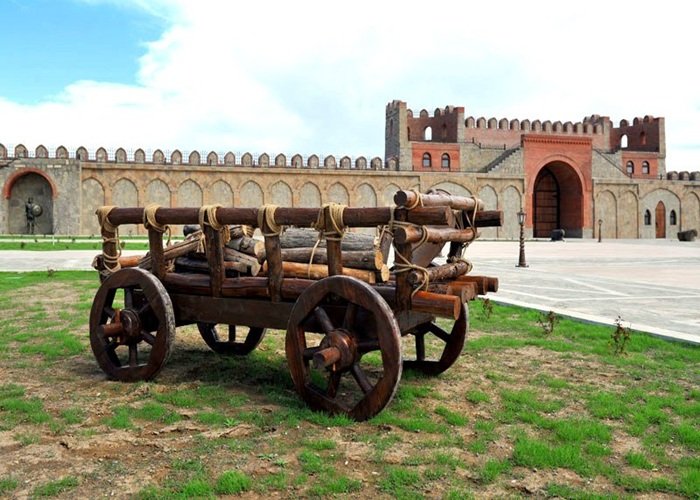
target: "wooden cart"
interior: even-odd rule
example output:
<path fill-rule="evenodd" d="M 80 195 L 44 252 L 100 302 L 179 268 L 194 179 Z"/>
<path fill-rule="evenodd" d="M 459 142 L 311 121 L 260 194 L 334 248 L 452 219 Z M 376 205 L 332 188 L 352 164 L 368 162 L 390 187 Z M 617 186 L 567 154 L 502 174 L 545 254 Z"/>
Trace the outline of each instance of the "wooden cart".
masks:
<path fill-rule="evenodd" d="M 468 327 L 468 300 L 497 289 L 497 279 L 468 275 L 471 265 L 460 256 L 464 247 L 478 235 L 477 227 L 501 225 L 502 213 L 484 211 L 478 199 L 449 196 L 445 193 L 421 194 L 411 191 L 398 191 L 394 199 L 398 207 L 352 208 L 330 204 L 320 208 L 286 208 L 282 207 L 240 208 L 213 206 L 198 208 L 127 208 L 103 207 L 98 211 L 103 235 L 103 252 L 94 260 L 102 281 L 94 299 L 90 317 L 90 344 L 99 364 L 109 377 L 126 382 L 152 379 L 166 363 L 177 326 L 196 324 L 204 340 L 217 354 L 246 355 L 258 346 L 267 328 L 286 329 L 286 358 L 295 388 L 310 407 L 363 420 L 377 414 L 392 400 L 404 368 L 438 375 L 454 363 L 462 351 Z M 381 245 L 384 249 L 393 244 L 396 259 L 391 274 L 360 280 L 343 267 L 342 239 L 347 227 L 383 227 Z M 314 227 L 321 236 L 326 262 L 323 279 L 290 276 L 282 257 L 281 234 L 286 227 Z M 226 243 L 233 225 L 258 227 L 264 236 L 265 276 L 242 276 L 226 259 Z M 202 239 L 178 244 L 205 247 L 206 275 L 173 270 L 173 248 L 163 244 L 167 225 L 200 224 Z M 150 251 L 138 261 L 120 258 L 118 228 L 122 224 L 144 224 L 148 231 Z M 447 241 L 451 243 L 447 264 L 437 265 L 430 263 Z M 437 316 L 454 322 L 448 332 L 436 324 Z M 438 339 L 439 348 L 425 339 L 431 336 Z M 313 271 L 318 278 L 318 264 Z"/>

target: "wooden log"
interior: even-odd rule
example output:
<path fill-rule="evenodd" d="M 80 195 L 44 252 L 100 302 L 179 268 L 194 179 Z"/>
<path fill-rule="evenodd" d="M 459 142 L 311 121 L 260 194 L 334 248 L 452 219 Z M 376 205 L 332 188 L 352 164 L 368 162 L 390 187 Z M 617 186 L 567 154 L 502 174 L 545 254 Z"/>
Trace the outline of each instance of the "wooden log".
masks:
<path fill-rule="evenodd" d="M 243 253 L 227 247 L 228 248 L 224 248 L 224 262 L 235 262 L 244 264 L 247 269 L 246 274 L 253 276 L 257 276 L 261 269 L 261 264 L 256 257 Z"/>
<path fill-rule="evenodd" d="M 208 275 L 210 270 L 207 261 L 199 259 L 184 256 L 175 259 L 175 272 L 191 272 L 204 274 Z M 224 262 L 223 265 L 225 271 L 226 277 L 236 277 L 240 274 L 246 274 L 250 271 L 246 264 L 239 262 Z"/>
<path fill-rule="evenodd" d="M 457 281 L 468 282 L 472 282 L 476 284 L 479 295 L 483 295 L 489 292 L 494 292 L 494 293 L 498 291 L 499 283 L 498 278 L 494 277 L 481 276 L 471 275 L 465 275 L 457 277 Z"/>
<path fill-rule="evenodd" d="M 225 277 L 224 258 L 224 248 L 222 238 L 222 231 L 215 229 L 209 225 L 205 225 L 204 232 L 207 251 L 206 253 L 212 285 L 212 294 L 215 298 L 221 296 L 221 286 Z"/>
<path fill-rule="evenodd" d="M 280 236 L 280 241 L 282 249 L 299 248 L 311 248 L 315 246 L 318 240 L 319 233 L 314 229 L 289 228 Z M 375 243 L 375 237 L 370 234 L 346 232 L 342 238 L 341 247 L 342 251 L 366 251 L 374 249 L 377 245 Z M 323 248 L 323 244 L 316 247 Z"/>
<path fill-rule="evenodd" d="M 412 206 L 417 207 L 421 206 L 426 207 L 443 206 L 447 206 L 454 209 L 465 210 L 474 210 L 476 205 L 477 210 L 483 210 L 483 202 L 475 198 L 469 197 L 451 196 L 453 195 L 439 193 L 419 194 L 413 191 L 398 191 L 394 196 L 394 203 L 400 207 L 407 207 Z M 420 196 L 420 204 L 417 197 Z"/>
<path fill-rule="evenodd" d="M 163 251 L 163 257 L 166 262 L 173 260 L 178 257 L 183 256 L 195 251 L 199 247 L 200 243 L 201 233 L 197 233 L 192 236 L 188 236 L 184 241 L 178 242 L 172 245 L 165 247 Z M 150 270 L 152 265 L 150 253 L 145 254 L 147 255 L 142 256 L 137 264 L 139 268 Z M 130 268 L 134 266 L 126 266 Z M 131 262 L 130 260 L 126 262 Z"/>
<path fill-rule="evenodd" d="M 420 312 L 457 320 L 459 315 L 461 306 L 460 298 L 455 296 L 422 291 L 417 291 L 411 298 L 410 310 L 416 312 Z M 378 285 L 374 287 L 387 302 L 396 312 L 398 308 L 396 296 L 396 288 L 389 286 L 382 286 Z"/>
<path fill-rule="evenodd" d="M 149 238 L 149 253 L 151 260 L 151 271 L 158 279 L 162 279 L 166 271 L 166 263 L 164 255 L 163 242 L 163 233 L 150 228 L 148 232 Z"/>
<path fill-rule="evenodd" d="M 415 243 L 423 239 L 423 231 L 427 231 L 427 237 L 426 241 L 432 243 L 445 243 L 449 241 L 456 242 L 469 242 L 478 237 L 478 232 L 475 236 L 473 229 L 463 229 L 441 228 L 422 226 L 398 226 L 394 232 L 394 239 L 396 244 Z"/>
<path fill-rule="evenodd" d="M 344 210 L 343 217 L 343 225 L 347 227 L 373 227 L 388 224 L 393 218 L 391 213 L 395 210 L 390 207 L 375 207 L 355 208 L 349 207 Z M 454 225 L 454 215 L 451 209 L 445 206 L 415 207 L 407 216 L 407 222 L 423 225 Z M 286 226 L 309 227 L 317 221 L 319 208 L 295 208 L 279 207 L 275 213 L 275 219 L 278 224 Z M 158 224 L 172 224 L 183 225 L 196 224 L 199 219 L 199 208 L 195 207 L 172 208 L 162 207 L 155 212 L 155 219 Z M 257 227 L 258 215 L 258 208 L 243 208 L 221 207 L 216 210 L 216 218 L 221 224 L 236 225 L 248 225 Z M 142 224 L 144 208 L 138 207 L 121 208 L 117 207 L 110 210 L 109 219 L 113 225 L 132 224 Z"/>
<path fill-rule="evenodd" d="M 373 250 L 359 251 L 343 251 L 343 264 L 351 268 L 371 270 L 381 270 L 384 264 L 383 257 L 379 249 Z M 282 261 L 306 263 L 308 264 L 313 254 L 313 264 L 327 264 L 327 250 L 322 247 L 317 248 L 314 252 L 312 248 L 282 248 Z"/>
<path fill-rule="evenodd" d="M 410 310 L 412 305 L 411 298 L 413 288 L 408 281 L 408 271 L 396 272 L 396 279 L 395 300 L 397 311 L 406 311 Z M 413 261 L 412 244 L 409 242 L 396 241 L 396 227 L 394 233 L 395 259 L 395 267 L 399 270 L 403 270 L 402 266 L 410 265 Z M 406 222 L 409 211 L 405 209 L 396 209 L 395 214 L 396 220 L 400 222 Z"/>
<path fill-rule="evenodd" d="M 427 273 L 427 277 L 429 282 L 454 279 L 469 272 L 469 264 L 464 261 L 458 261 L 457 262 L 426 268 L 425 272 L 416 270 L 408 272 L 408 282 L 413 286 L 424 281 Z"/>
<path fill-rule="evenodd" d="M 318 280 L 329 276 L 328 271 L 328 267 L 324 265 L 314 264 L 309 265 L 307 264 L 292 262 L 283 262 L 282 267 L 285 276 L 311 279 Z M 373 284 L 389 280 L 390 273 L 388 268 L 385 264 L 382 269 L 378 271 L 373 271 L 361 269 L 355 269 L 347 267 L 343 267 L 343 275 L 357 278 L 369 284 Z M 268 274 L 268 265 L 266 261 L 262 266 L 262 275 Z"/>
<path fill-rule="evenodd" d="M 242 253 L 255 257 L 258 262 L 261 263 L 265 260 L 265 246 L 263 241 L 252 238 L 243 235 L 234 239 L 233 236 L 226 244 L 227 247 Z"/>
<path fill-rule="evenodd" d="M 461 211 L 463 222 L 464 227 L 471 227 L 471 219 L 474 215 L 474 227 L 499 227 L 503 225 L 503 211 L 498 210 L 488 211 L 483 210 L 475 212 L 467 210 Z M 456 215 L 457 218 L 460 215 Z"/>

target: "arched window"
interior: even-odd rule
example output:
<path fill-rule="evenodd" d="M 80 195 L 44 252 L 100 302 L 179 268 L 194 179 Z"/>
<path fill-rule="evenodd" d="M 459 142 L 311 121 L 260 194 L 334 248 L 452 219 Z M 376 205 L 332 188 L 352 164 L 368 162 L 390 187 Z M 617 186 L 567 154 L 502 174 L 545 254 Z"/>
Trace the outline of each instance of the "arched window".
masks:
<path fill-rule="evenodd" d="M 645 146 L 647 142 L 646 134 L 643 130 L 640 134 L 640 145 Z"/>
<path fill-rule="evenodd" d="M 626 169 L 627 173 L 631 175 L 634 174 L 634 162 L 632 161 L 628 161 L 626 165 Z"/>
<path fill-rule="evenodd" d="M 642 164 L 642 174 L 648 174 L 650 173 L 650 169 L 649 162 L 645 161 Z"/>
<path fill-rule="evenodd" d="M 626 149 L 628 146 L 628 138 L 626 134 L 623 134 L 620 139 L 620 146 L 622 149 Z"/>
<path fill-rule="evenodd" d="M 422 165 L 423 167 L 427 167 L 428 168 L 432 166 L 431 156 L 429 152 L 428 154 L 427 152 L 423 154 Z"/>
<path fill-rule="evenodd" d="M 670 225 L 676 225 L 677 223 L 677 218 L 675 210 L 671 210 L 670 213 L 669 217 L 670 221 Z"/>
<path fill-rule="evenodd" d="M 649 210 L 646 210 L 644 214 L 644 225 L 648 226 L 651 225 L 651 214 Z"/>
<path fill-rule="evenodd" d="M 446 139 L 447 137 L 447 128 L 446 124 L 443 124 L 442 127 L 442 136 L 441 134 L 442 139 Z"/>
<path fill-rule="evenodd" d="M 445 153 L 443 153 L 441 159 L 441 164 L 442 168 L 446 168 L 449 169 L 450 167 L 450 158 L 449 154 Z"/>
<path fill-rule="evenodd" d="M 424 129 L 424 137 L 423 137 L 425 141 L 431 141 L 432 139 L 432 127 L 429 126 Z"/>

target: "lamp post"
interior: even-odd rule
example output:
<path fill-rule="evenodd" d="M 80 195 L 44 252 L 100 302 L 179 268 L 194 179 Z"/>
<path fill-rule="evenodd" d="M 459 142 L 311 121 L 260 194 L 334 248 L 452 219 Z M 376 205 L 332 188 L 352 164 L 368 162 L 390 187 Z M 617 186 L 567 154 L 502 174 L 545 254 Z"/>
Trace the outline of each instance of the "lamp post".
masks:
<path fill-rule="evenodd" d="M 603 221 L 604 220 L 600 219 L 598 221 L 598 242 L 600 243 L 602 240 L 602 225 Z"/>
<path fill-rule="evenodd" d="M 518 263 L 516 267 L 529 267 L 526 263 L 525 256 L 525 251 L 524 244 L 525 246 L 524 235 L 524 226 L 526 214 L 522 209 L 517 213 L 518 221 L 520 226 L 519 245 L 519 259 Z"/>

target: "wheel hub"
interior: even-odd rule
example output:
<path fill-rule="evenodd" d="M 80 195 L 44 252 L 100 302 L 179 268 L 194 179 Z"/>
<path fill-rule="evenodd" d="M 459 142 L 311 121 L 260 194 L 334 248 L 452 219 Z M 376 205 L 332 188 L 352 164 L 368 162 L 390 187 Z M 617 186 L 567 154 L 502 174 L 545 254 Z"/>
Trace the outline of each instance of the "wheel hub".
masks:
<path fill-rule="evenodd" d="M 340 328 L 329 332 L 322 340 L 319 346 L 321 351 L 329 352 L 333 352 L 332 360 L 335 361 L 326 367 L 336 371 L 348 369 L 354 364 L 357 359 L 357 346 L 354 336 L 347 330 Z"/>
<path fill-rule="evenodd" d="M 120 312 L 120 320 L 126 341 L 134 341 L 140 338 L 142 327 L 140 319 L 136 311 L 129 309 L 125 309 Z"/>

